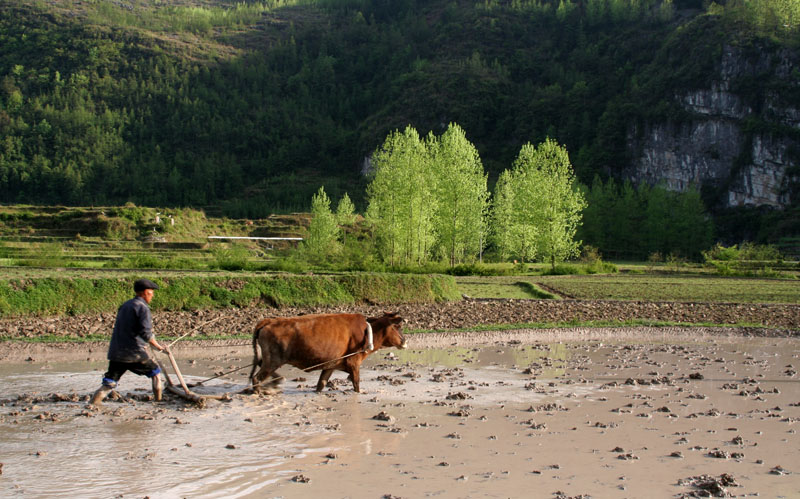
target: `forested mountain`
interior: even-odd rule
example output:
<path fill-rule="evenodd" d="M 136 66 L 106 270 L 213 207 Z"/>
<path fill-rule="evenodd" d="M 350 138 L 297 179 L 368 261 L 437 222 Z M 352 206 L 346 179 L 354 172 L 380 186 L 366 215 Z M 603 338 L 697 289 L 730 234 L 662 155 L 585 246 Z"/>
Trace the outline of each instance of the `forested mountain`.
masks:
<path fill-rule="evenodd" d="M 800 234 L 799 193 L 800 137 L 800 8 L 793 0 L 480 0 L 245 0 L 4 0 L 0 5 L 0 202 L 217 206 L 232 216 L 262 216 L 269 212 L 308 209 L 312 195 L 322 184 L 334 201 L 346 191 L 363 210 L 365 161 L 391 131 L 410 126 L 441 135 L 449 123 L 458 123 L 478 150 L 492 184 L 527 142 L 538 143 L 550 136 L 566 146 L 580 182 L 590 186 L 596 177 L 665 184 L 680 191 L 696 184 L 724 230 L 736 237 L 769 239 Z"/>

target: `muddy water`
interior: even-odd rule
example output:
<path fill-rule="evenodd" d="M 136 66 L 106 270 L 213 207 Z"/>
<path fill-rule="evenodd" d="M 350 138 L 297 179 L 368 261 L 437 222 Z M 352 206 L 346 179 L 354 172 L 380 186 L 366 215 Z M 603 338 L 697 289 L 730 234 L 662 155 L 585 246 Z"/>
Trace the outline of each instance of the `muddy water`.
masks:
<path fill-rule="evenodd" d="M 800 340 L 728 337 L 687 340 L 609 338 L 581 341 L 538 341 L 506 335 L 448 346 L 417 340 L 410 351 L 383 350 L 362 367 L 362 394 L 353 393 L 341 372 L 334 375 L 334 387 L 320 395 L 313 392 L 317 376 L 284 367 L 283 393 L 271 396 L 239 396 L 198 409 L 173 398 L 158 404 L 147 400 L 148 380 L 126 373 L 119 389 L 122 399 L 108 401 L 101 410 L 86 410 L 85 401 L 97 385 L 105 366 L 102 361 L 5 363 L 0 368 L 0 463 L 0 496 L 43 497 L 311 497 L 548 497 L 585 495 L 595 497 L 665 497 L 696 492 L 716 485 L 737 496 L 800 497 L 800 441 L 796 433 L 800 419 L 800 386 L 796 372 L 800 362 Z M 250 362 L 248 348 L 185 350 L 178 360 L 190 380 L 197 381 Z M 205 384 L 208 393 L 233 391 L 243 386 L 247 370 Z"/>

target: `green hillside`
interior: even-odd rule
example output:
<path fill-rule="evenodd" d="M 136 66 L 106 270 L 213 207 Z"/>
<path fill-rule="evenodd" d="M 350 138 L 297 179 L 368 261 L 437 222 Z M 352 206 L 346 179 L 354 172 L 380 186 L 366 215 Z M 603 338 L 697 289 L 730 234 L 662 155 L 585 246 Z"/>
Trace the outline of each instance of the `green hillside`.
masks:
<path fill-rule="evenodd" d="M 723 47 L 731 44 L 764 58 L 788 51 L 796 59 L 800 9 L 789 1 L 613 0 L 537 0 L 487 1 L 285 0 L 235 2 L 227 0 L 6 0 L 0 4 L 0 203 L 121 204 L 216 207 L 221 214 L 237 217 L 307 209 L 312 194 L 322 184 L 334 200 L 346 191 L 363 209 L 363 164 L 389 131 L 411 125 L 422 132 L 441 133 L 450 122 L 459 123 L 477 147 L 492 182 L 527 142 L 537 143 L 550 136 L 567 146 L 579 179 L 589 186 L 595 176 L 620 176 L 631 161 L 628 137 L 632 124 L 688 119 L 674 99 L 679 92 L 703 86 L 717 66 Z M 755 106 L 769 93 L 776 106 L 800 101 L 797 68 L 786 79 L 737 80 L 736 91 Z M 766 111 L 748 117 L 747 130 L 768 130 L 797 141 L 798 129 L 768 121 Z M 715 204 L 720 193 L 705 191 L 706 203 Z"/>

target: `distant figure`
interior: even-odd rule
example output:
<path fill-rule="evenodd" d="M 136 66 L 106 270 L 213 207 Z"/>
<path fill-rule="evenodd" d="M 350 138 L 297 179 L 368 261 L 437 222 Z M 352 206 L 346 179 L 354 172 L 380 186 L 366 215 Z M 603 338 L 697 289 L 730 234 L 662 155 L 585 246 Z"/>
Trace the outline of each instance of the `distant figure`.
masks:
<path fill-rule="evenodd" d="M 108 352 L 109 367 L 102 380 L 102 385 L 93 395 L 90 404 L 98 406 L 115 387 L 124 373 L 128 371 L 151 378 L 154 397 L 156 401 L 161 401 L 163 389 L 160 377 L 161 370 L 158 365 L 148 354 L 146 348 L 148 344 L 160 351 L 166 350 L 156 340 L 152 331 L 152 321 L 149 304 L 158 285 L 147 279 L 139 279 L 134 284 L 135 297 L 122 304 L 118 310 Z"/>

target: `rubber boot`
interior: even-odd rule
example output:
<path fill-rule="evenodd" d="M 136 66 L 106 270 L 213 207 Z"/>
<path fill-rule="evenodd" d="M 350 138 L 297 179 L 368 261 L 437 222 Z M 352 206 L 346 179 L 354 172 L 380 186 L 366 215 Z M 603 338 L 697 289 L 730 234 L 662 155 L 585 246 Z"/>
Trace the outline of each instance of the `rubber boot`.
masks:
<path fill-rule="evenodd" d="M 154 401 L 161 401 L 163 393 L 163 386 L 161 380 L 161 375 L 157 375 L 152 377 L 152 385 L 154 397 Z"/>
<path fill-rule="evenodd" d="M 106 385 L 102 385 L 94 394 L 89 403 L 90 405 L 94 406 L 98 406 L 102 405 L 102 402 L 113 389 L 112 387 Z"/>

